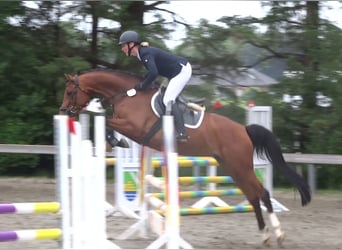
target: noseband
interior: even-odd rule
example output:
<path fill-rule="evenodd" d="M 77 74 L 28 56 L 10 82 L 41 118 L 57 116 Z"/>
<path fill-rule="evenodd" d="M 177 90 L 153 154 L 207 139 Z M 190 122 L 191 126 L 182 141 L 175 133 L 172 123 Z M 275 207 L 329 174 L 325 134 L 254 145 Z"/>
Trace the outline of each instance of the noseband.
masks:
<path fill-rule="evenodd" d="M 76 76 L 74 81 L 70 81 L 66 84 L 73 84 L 74 86 L 73 90 L 69 93 L 66 94 L 68 95 L 70 101 L 68 106 L 66 107 L 61 107 L 59 110 L 59 111 L 64 112 L 68 115 L 71 116 L 76 116 L 79 112 L 81 110 L 88 105 L 88 102 L 87 102 L 82 105 L 78 105 L 77 102 L 77 98 L 78 90 L 79 90 L 90 97 L 89 93 L 88 93 L 79 86 L 79 83 L 78 76 Z"/>

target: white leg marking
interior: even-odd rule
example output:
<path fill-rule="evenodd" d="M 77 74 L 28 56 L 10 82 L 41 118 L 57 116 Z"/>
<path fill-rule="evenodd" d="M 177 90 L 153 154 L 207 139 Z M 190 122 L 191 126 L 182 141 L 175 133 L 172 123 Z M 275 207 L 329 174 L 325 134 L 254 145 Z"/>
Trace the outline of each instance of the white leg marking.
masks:
<path fill-rule="evenodd" d="M 284 239 L 284 233 L 281 229 L 280 223 L 275 213 L 270 213 L 269 216 L 272 227 L 274 228 L 277 239 L 281 241 Z"/>

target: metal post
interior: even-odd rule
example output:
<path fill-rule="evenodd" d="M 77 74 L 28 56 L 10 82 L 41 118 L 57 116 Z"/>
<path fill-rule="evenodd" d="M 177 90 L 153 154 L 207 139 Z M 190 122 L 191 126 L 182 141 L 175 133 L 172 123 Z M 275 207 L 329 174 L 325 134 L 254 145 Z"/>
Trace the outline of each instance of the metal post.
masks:
<path fill-rule="evenodd" d="M 308 184 L 310 187 L 312 193 L 313 195 L 316 191 L 316 166 L 313 164 L 308 164 Z"/>

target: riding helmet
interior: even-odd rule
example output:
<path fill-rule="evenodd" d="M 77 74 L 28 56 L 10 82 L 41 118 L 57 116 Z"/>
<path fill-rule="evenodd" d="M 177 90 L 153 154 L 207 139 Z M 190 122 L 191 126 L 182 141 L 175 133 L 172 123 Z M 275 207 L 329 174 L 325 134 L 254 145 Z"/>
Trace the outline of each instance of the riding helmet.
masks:
<path fill-rule="evenodd" d="M 132 42 L 140 44 L 141 43 L 141 39 L 138 33 L 134 31 L 126 31 L 122 33 L 120 37 L 119 42 L 118 44 L 121 45 L 127 43 Z"/>

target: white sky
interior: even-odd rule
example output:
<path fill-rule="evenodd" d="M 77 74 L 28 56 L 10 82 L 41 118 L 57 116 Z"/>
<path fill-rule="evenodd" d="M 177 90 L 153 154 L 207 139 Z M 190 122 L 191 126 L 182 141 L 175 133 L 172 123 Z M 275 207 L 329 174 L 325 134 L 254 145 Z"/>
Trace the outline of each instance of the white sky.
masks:
<path fill-rule="evenodd" d="M 263 10 L 259 1 L 181 1 L 177 1 L 170 1 L 170 3 L 161 5 L 158 7 L 166 9 L 175 13 L 179 16 L 183 18 L 185 22 L 190 23 L 188 24 L 196 25 L 201 18 L 206 19 L 213 23 L 221 17 L 226 16 L 231 16 L 235 15 L 261 17 L 265 14 L 265 10 Z M 168 47 L 172 48 L 181 43 L 181 39 L 185 37 L 185 30 L 180 26 L 178 30 L 172 34 L 172 39 L 166 42 Z M 145 22 L 151 22 L 151 15 L 145 14 Z"/>
<path fill-rule="evenodd" d="M 190 1 L 174 0 L 167 4 L 160 5 L 160 7 L 174 12 L 184 19 L 188 23 L 195 26 L 201 18 L 206 19 L 213 23 L 221 17 L 226 16 L 240 15 L 241 16 L 251 16 L 259 18 L 265 15 L 268 9 L 261 7 L 260 1 L 244 1 L 240 0 L 230 1 L 214 1 L 210 0 L 198 1 Z M 334 23 L 342 29 L 342 4 L 337 1 L 320 1 L 325 5 L 331 6 L 331 9 L 325 8 L 320 12 L 321 18 L 329 19 L 330 21 Z M 172 39 L 166 43 L 171 48 L 181 43 L 181 40 L 185 35 L 184 29 L 180 27 L 176 32 L 172 34 Z M 145 23 L 150 23 L 153 19 L 153 14 L 145 14 Z M 84 30 L 89 30 L 91 27 L 89 23 L 83 23 L 80 28 Z M 117 24 L 113 22 L 103 22 L 101 26 L 116 26 Z M 31 7 L 35 5 L 32 1 L 26 1 L 27 3 Z"/>
<path fill-rule="evenodd" d="M 223 16 L 231 16 L 236 15 L 261 17 L 264 11 L 260 5 L 260 1 L 171 1 L 170 4 L 166 4 L 164 5 L 168 10 L 173 11 L 179 15 L 185 18 L 188 22 L 193 23 L 197 22 L 200 18 L 204 18 L 210 20 L 215 20 Z"/>
<path fill-rule="evenodd" d="M 202 18 L 206 19 L 213 23 L 221 17 L 226 16 L 240 15 L 241 16 L 251 16 L 259 18 L 263 16 L 267 13 L 267 9 L 261 6 L 260 1 L 181 1 L 172 1 L 168 4 L 166 4 L 159 6 L 176 13 L 183 18 L 184 18 L 187 23 L 194 25 Z M 341 8 L 342 4 L 337 1 L 324 1 L 324 4 L 334 7 L 330 9 L 325 8 L 321 13 L 321 18 L 326 18 L 333 22 L 337 25 L 342 28 L 342 20 L 341 16 L 342 12 Z M 180 28 L 179 30 L 172 35 L 172 40 L 167 42 L 167 45 L 172 48 L 181 42 L 180 39 L 184 37 L 184 30 Z M 151 16 L 146 15 L 146 21 L 150 19 Z"/>
<path fill-rule="evenodd" d="M 247 16 L 262 17 L 267 11 L 266 7 L 261 7 L 261 1 L 240 1 L 242 0 L 234 1 L 181 1 L 177 0 L 172 2 L 171 0 L 169 4 L 160 5 L 167 9 L 174 12 L 183 17 L 190 23 L 196 23 L 200 18 L 204 18 L 212 21 L 217 19 L 223 16 L 231 16 L 236 15 Z M 342 15 L 342 4 L 338 1 L 321 1 L 321 4 L 330 6 L 333 9 L 324 8 L 322 13 L 320 13 L 322 18 L 329 18 L 331 21 L 339 23 L 342 27 L 341 13 Z"/>

